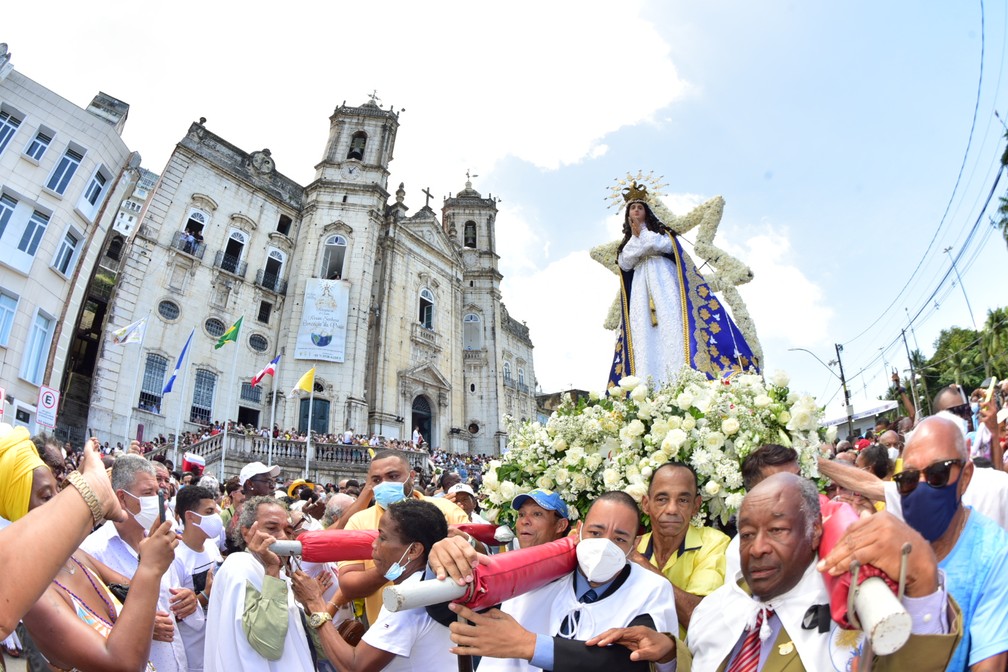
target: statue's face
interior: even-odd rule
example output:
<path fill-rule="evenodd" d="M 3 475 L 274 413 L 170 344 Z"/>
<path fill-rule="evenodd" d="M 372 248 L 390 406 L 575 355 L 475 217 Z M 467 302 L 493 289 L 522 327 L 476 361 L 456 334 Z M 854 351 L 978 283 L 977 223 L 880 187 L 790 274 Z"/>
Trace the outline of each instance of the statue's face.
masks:
<path fill-rule="evenodd" d="M 629 213 L 630 221 L 639 223 L 643 222 L 646 216 L 646 209 L 643 203 L 634 203 L 630 205 Z"/>

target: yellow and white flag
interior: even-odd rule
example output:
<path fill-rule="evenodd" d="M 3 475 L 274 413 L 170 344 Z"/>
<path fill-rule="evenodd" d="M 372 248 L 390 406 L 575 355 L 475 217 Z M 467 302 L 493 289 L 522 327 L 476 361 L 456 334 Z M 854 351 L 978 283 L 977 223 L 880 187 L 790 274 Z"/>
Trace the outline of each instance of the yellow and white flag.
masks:
<path fill-rule="evenodd" d="M 296 397 L 300 391 L 311 393 L 313 389 L 315 376 L 315 367 L 313 367 L 301 377 L 298 382 L 290 392 L 288 396 L 290 398 Z"/>
<path fill-rule="evenodd" d="M 124 345 L 135 342 L 139 343 L 143 338 L 147 317 L 112 332 L 113 338 L 113 343 L 117 345 Z"/>

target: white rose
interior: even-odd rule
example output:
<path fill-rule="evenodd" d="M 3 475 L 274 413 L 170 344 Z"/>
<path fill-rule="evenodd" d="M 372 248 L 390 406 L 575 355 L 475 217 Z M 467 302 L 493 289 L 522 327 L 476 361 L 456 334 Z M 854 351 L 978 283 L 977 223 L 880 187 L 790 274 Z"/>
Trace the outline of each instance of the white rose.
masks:
<path fill-rule="evenodd" d="M 635 501 L 639 503 L 647 492 L 647 486 L 642 483 L 632 483 L 623 490 L 632 497 Z"/>
<path fill-rule="evenodd" d="M 798 409 L 792 417 L 787 427 L 792 430 L 805 431 L 815 428 L 815 419 L 811 413 L 804 409 Z"/>
<path fill-rule="evenodd" d="M 537 487 L 548 490 L 553 490 L 553 480 L 548 476 L 544 475 L 539 477 L 536 482 Z"/>
<path fill-rule="evenodd" d="M 626 431 L 627 436 L 635 438 L 643 435 L 646 429 L 644 425 L 640 420 L 636 418 L 627 424 Z"/>
<path fill-rule="evenodd" d="M 704 489 L 707 494 L 712 497 L 717 495 L 721 490 L 721 485 L 712 479 L 705 484 Z"/>
<path fill-rule="evenodd" d="M 612 489 L 618 484 L 620 478 L 618 472 L 614 469 L 608 468 L 603 471 L 602 477 L 605 488 Z"/>
<path fill-rule="evenodd" d="M 837 434 L 837 427 L 834 425 L 830 425 L 832 426 L 827 427 L 825 434 L 825 439 L 827 443 L 832 443 L 836 440 Z"/>
<path fill-rule="evenodd" d="M 772 399 L 768 395 L 764 394 L 759 394 L 754 398 L 753 403 L 756 408 L 766 408 L 772 403 Z"/>
<path fill-rule="evenodd" d="M 780 413 L 777 418 L 779 423 L 786 426 L 788 422 L 790 422 L 791 418 L 791 414 L 785 410 Z"/>
<path fill-rule="evenodd" d="M 619 386 L 625 391 L 631 391 L 640 385 L 642 381 L 639 377 L 633 376 L 627 376 L 619 380 Z"/>
<path fill-rule="evenodd" d="M 602 457 L 597 453 L 588 456 L 586 462 L 589 469 L 593 471 L 600 466 L 602 461 Z"/>
<path fill-rule="evenodd" d="M 585 450 L 580 446 L 575 445 L 568 450 L 565 456 L 564 462 L 571 465 L 575 464 L 585 456 Z"/>
<path fill-rule="evenodd" d="M 685 443 L 689 436 L 681 429 L 676 428 L 669 431 L 662 443 L 662 449 L 667 450 L 671 453 L 677 452 L 681 446 Z"/>
<path fill-rule="evenodd" d="M 740 425 L 737 419 L 733 417 L 728 417 L 721 422 L 721 431 L 726 435 L 730 436 L 738 432 Z"/>
<path fill-rule="evenodd" d="M 681 425 L 682 430 L 686 432 L 690 432 L 694 429 L 696 425 L 696 420 L 690 415 L 688 415 L 683 418 Z"/>
<path fill-rule="evenodd" d="M 636 385 L 632 390 L 630 394 L 630 398 L 637 402 L 640 402 L 647 398 L 649 391 L 646 385 Z"/>
<path fill-rule="evenodd" d="M 669 429 L 677 429 L 681 426 L 682 422 L 682 418 L 679 416 L 670 416 L 667 421 Z"/>
<path fill-rule="evenodd" d="M 589 393 L 589 400 L 592 401 L 598 401 L 600 398 L 599 392 L 593 391 Z"/>
<path fill-rule="evenodd" d="M 704 445 L 709 449 L 717 449 L 723 446 L 725 438 L 723 434 L 715 431 L 710 433 L 704 440 Z"/>
<path fill-rule="evenodd" d="M 552 442 L 551 448 L 554 452 L 558 453 L 563 452 L 567 449 L 567 445 L 566 441 L 562 438 L 558 437 Z"/>
<path fill-rule="evenodd" d="M 676 399 L 676 404 L 680 409 L 685 410 L 689 409 L 693 403 L 693 395 L 687 390 L 685 390 L 679 394 Z"/>
<path fill-rule="evenodd" d="M 778 387 L 787 387 L 789 380 L 789 376 L 784 370 L 777 370 L 771 375 L 770 380 L 771 384 Z"/>
<path fill-rule="evenodd" d="M 501 496 L 504 501 L 511 501 L 518 494 L 516 485 L 509 481 L 505 481 L 500 484 L 500 492 Z"/>

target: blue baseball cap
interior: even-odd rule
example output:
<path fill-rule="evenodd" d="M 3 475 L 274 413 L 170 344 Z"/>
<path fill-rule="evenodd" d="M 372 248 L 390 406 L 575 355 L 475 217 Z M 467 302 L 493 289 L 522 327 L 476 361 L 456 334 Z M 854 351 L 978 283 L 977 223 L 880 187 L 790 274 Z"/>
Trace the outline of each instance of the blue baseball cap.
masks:
<path fill-rule="evenodd" d="M 569 519 L 568 507 L 558 494 L 552 491 L 543 489 L 534 489 L 528 493 L 517 495 L 512 502 L 512 509 L 519 510 L 524 503 L 530 499 L 544 509 L 556 512 L 562 519 Z"/>

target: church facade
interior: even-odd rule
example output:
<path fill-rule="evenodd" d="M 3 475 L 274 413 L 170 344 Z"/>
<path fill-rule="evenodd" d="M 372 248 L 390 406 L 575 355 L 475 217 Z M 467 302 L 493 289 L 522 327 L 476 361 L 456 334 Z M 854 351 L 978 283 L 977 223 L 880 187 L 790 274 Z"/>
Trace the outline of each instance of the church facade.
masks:
<path fill-rule="evenodd" d="M 340 105 L 330 118 L 330 135 L 313 181 L 304 187 L 278 172 L 268 149 L 247 153 L 208 130 L 203 123 L 193 123 L 163 170 L 133 238 L 110 310 L 109 331 L 147 317 L 143 343 L 122 346 L 105 343 L 93 374 L 88 427 L 100 437 L 133 436 L 140 424 L 145 437 L 197 430 L 214 421 L 234 420 L 259 426 L 274 424 L 332 434 L 345 432 L 408 439 L 416 427 L 432 447 L 461 453 L 498 454 L 504 446 L 503 415 L 532 419 L 535 413 L 535 378 L 529 332 L 502 304 L 495 240 L 496 200 L 478 193 L 467 180 L 463 190 L 443 200 L 440 214 L 431 208 L 429 191 L 425 205 L 410 215 L 403 184 L 392 194 L 387 181 L 400 120 L 371 101 L 360 106 Z M 311 367 L 315 368 L 314 394 L 291 398 L 286 394 Z M 251 376 L 280 354 L 276 378 L 252 387 Z M 214 349 L 219 337 L 241 318 L 238 342 Z M 191 342 L 171 392 L 162 392 L 191 333 Z"/>

